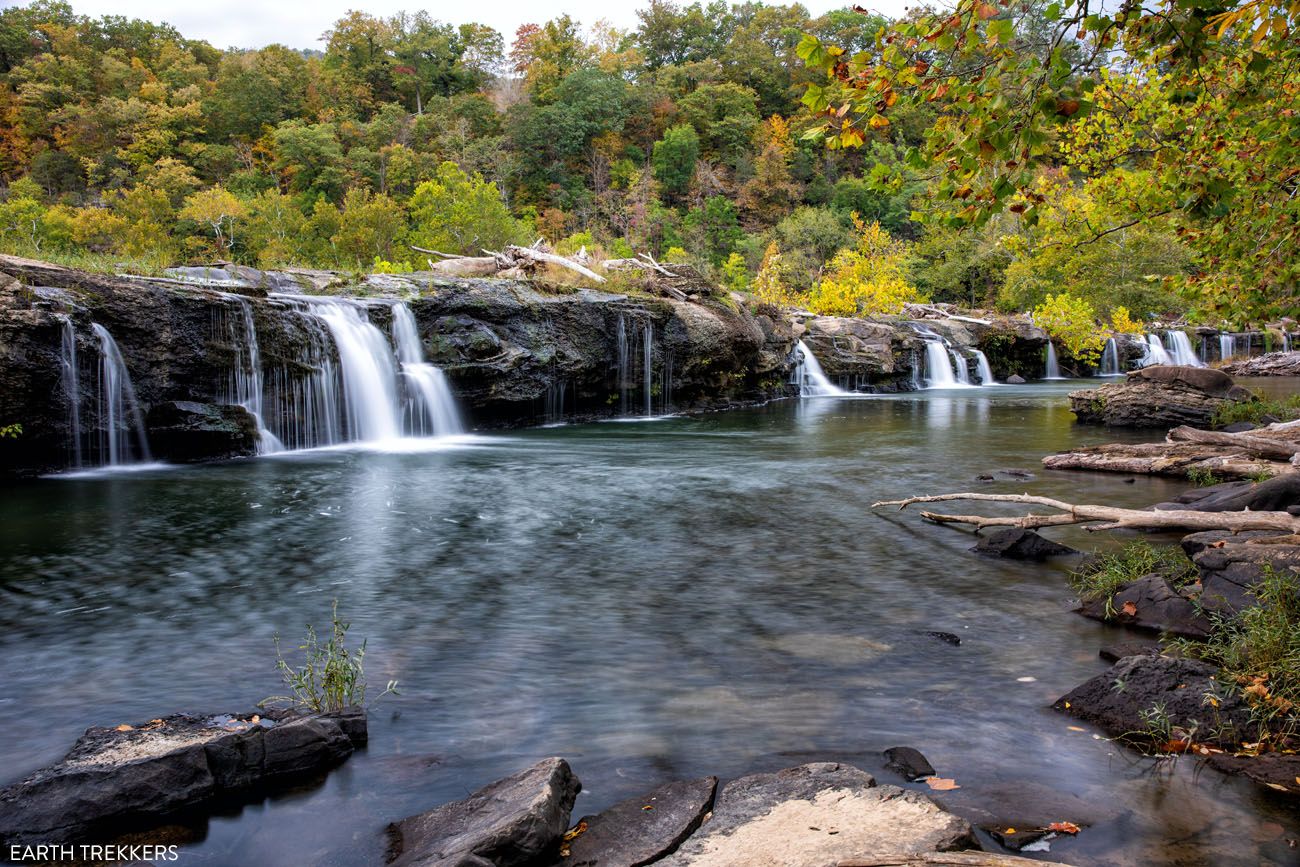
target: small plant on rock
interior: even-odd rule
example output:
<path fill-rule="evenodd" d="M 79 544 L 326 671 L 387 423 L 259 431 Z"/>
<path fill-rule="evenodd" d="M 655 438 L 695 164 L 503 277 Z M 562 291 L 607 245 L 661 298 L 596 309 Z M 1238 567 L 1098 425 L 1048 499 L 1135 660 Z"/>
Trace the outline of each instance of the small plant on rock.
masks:
<path fill-rule="evenodd" d="M 1202 467 L 1193 467 L 1187 471 L 1187 478 L 1195 487 L 1209 487 L 1220 483 L 1224 481 L 1210 470 Z"/>
<path fill-rule="evenodd" d="M 1095 555 L 1070 574 L 1070 585 L 1083 601 L 1109 600 L 1124 586 L 1146 575 L 1158 573 L 1167 578 L 1173 586 L 1178 587 L 1191 583 L 1196 577 L 1195 567 L 1178 546 L 1157 546 L 1143 540 L 1136 540 L 1125 545 L 1117 551 Z"/>
<path fill-rule="evenodd" d="M 339 618 L 337 600 L 333 600 L 331 630 L 325 641 L 321 641 L 312 625 L 308 624 L 304 643 L 298 647 L 305 657 L 301 665 L 294 667 L 286 659 L 281 648 L 279 636 L 275 637 L 278 668 L 289 691 L 288 695 L 271 696 L 261 702 L 259 706 L 275 705 L 308 711 L 330 713 L 365 704 L 366 689 L 363 661 L 366 649 L 365 640 L 354 651 L 346 646 L 346 634 L 350 625 Z M 390 680 L 378 698 L 396 693 L 397 680 Z"/>

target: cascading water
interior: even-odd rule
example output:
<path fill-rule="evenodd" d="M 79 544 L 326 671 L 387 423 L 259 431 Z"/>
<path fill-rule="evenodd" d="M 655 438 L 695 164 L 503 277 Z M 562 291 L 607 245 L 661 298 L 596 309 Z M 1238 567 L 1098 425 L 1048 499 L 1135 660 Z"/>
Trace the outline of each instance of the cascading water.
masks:
<path fill-rule="evenodd" d="M 925 375 L 927 388 L 952 388 L 958 385 L 954 375 L 949 354 L 942 341 L 935 339 L 926 339 Z"/>
<path fill-rule="evenodd" d="M 846 392 L 832 384 L 825 375 L 813 352 L 802 340 L 796 344 L 796 364 L 792 381 L 800 387 L 800 397 L 843 396 Z"/>
<path fill-rule="evenodd" d="M 653 338 L 653 323 L 648 321 L 644 327 L 642 336 L 643 344 L 643 357 L 642 361 L 643 369 L 644 414 L 647 418 L 653 415 L 652 402 L 652 360 Z"/>
<path fill-rule="evenodd" d="M 628 412 L 628 336 L 624 317 L 620 313 L 617 329 L 617 369 L 618 385 L 620 396 L 620 415 L 626 416 Z"/>
<path fill-rule="evenodd" d="M 242 295 L 223 294 L 223 298 L 228 302 L 236 315 L 234 319 L 224 315 L 220 320 L 225 332 L 224 336 L 235 349 L 236 355 L 224 398 L 228 402 L 243 406 L 255 419 L 258 429 L 258 454 L 267 454 L 283 451 L 284 445 L 266 426 L 263 407 L 264 398 L 263 379 L 259 346 L 254 322 L 251 301 Z"/>
<path fill-rule="evenodd" d="M 1290 335 L 1286 332 L 1282 332 L 1282 340 L 1283 344 L 1282 349 L 1283 352 L 1291 352 Z"/>
<path fill-rule="evenodd" d="M 1053 342 L 1049 340 L 1046 352 L 1045 368 L 1044 379 L 1051 380 L 1056 380 L 1063 379 L 1060 370 L 1056 351 Z"/>
<path fill-rule="evenodd" d="M 1106 377 L 1120 375 L 1117 344 L 1115 338 L 1112 337 L 1107 340 L 1102 354 L 1099 373 L 1096 375 Z"/>
<path fill-rule="evenodd" d="M 1183 331 L 1176 329 L 1170 329 L 1165 335 L 1169 350 L 1174 364 L 1184 366 L 1203 367 L 1204 365 L 1193 350 L 1188 335 Z"/>
<path fill-rule="evenodd" d="M 912 378 L 911 382 L 913 390 L 919 390 L 924 387 L 924 383 L 919 356 L 915 350 L 912 350 L 910 357 L 910 362 L 912 374 Z"/>
<path fill-rule="evenodd" d="M 671 397 L 673 384 L 673 373 L 674 361 L 672 353 L 666 347 L 663 351 L 663 359 L 661 373 L 661 391 L 662 413 L 666 415 L 672 414 L 672 401 Z"/>
<path fill-rule="evenodd" d="M 981 385 L 992 385 L 997 383 L 986 355 L 981 351 L 977 349 L 972 349 L 977 365 L 977 371 Z"/>
<path fill-rule="evenodd" d="M 398 303 L 392 308 L 394 345 L 406 386 L 403 414 L 407 431 L 418 436 L 442 436 L 460 433 L 463 429 L 457 408 L 444 372 L 439 368 L 425 361 L 414 316 L 405 303 Z M 563 394 L 561 390 L 560 401 L 562 407 Z"/>
<path fill-rule="evenodd" d="M 339 358 L 347 425 L 354 438 L 363 441 L 380 441 L 398 439 L 401 434 L 400 406 L 398 400 L 398 371 L 395 358 L 382 332 L 371 323 L 360 305 L 336 302 L 317 302 L 312 305 L 332 335 Z"/>
<path fill-rule="evenodd" d="M 960 355 L 956 350 L 949 346 L 948 352 L 952 359 L 956 377 L 957 384 L 964 386 L 970 385 L 969 369 L 965 358 Z"/>
<path fill-rule="evenodd" d="M 106 328 L 96 322 L 91 327 L 99 342 L 100 358 L 98 369 L 98 424 L 100 432 L 99 456 L 101 465 L 116 466 L 129 463 L 137 456 L 144 461 L 151 460 L 143 419 L 127 369 L 116 342 Z M 134 449 L 131 442 L 133 432 L 136 440 Z"/>
<path fill-rule="evenodd" d="M 81 397 L 79 364 L 77 355 L 75 326 L 70 316 L 63 319 L 61 346 L 61 383 L 68 402 L 69 440 L 69 450 L 72 468 L 80 468 L 82 464 L 82 436 L 80 406 Z"/>
<path fill-rule="evenodd" d="M 1142 363 L 1143 366 L 1160 365 L 1169 365 L 1175 363 L 1157 335 L 1153 334 L 1146 335 L 1147 351 Z"/>

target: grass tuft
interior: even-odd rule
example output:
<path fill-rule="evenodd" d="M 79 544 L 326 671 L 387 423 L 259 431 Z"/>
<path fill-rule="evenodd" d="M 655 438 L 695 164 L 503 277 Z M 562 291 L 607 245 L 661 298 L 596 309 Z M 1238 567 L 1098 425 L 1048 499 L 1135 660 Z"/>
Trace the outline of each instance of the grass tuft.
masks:
<path fill-rule="evenodd" d="M 1294 394 L 1278 399 L 1260 397 L 1253 401 L 1242 403 L 1233 402 L 1224 404 L 1212 415 L 1211 422 L 1213 427 L 1221 427 L 1238 422 L 1261 423 L 1265 416 L 1272 416 L 1283 421 L 1294 420 L 1300 417 L 1300 394 Z"/>
<path fill-rule="evenodd" d="M 1178 545 L 1156 546 L 1144 540 L 1135 540 L 1115 551 L 1095 555 L 1070 574 L 1070 585 L 1082 601 L 1108 600 L 1124 586 L 1148 574 L 1159 573 L 1166 577 L 1174 587 L 1179 587 L 1191 583 L 1197 576 L 1195 567 Z"/>

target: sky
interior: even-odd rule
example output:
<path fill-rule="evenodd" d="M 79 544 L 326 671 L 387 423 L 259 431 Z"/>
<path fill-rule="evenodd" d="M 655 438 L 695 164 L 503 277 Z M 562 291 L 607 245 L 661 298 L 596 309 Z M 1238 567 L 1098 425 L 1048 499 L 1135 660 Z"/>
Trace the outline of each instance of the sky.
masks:
<path fill-rule="evenodd" d="M 214 2 L 166 2 L 162 0 L 70 0 L 76 12 L 94 17 L 110 14 L 169 23 L 188 38 L 203 39 L 221 49 L 232 47 L 249 48 L 279 43 L 300 49 L 325 47 L 320 35 L 351 9 L 360 8 L 373 15 L 384 16 L 404 10 L 413 12 L 423 8 L 434 18 L 454 24 L 476 21 L 493 27 L 502 33 L 508 46 L 518 26 L 527 22 L 541 22 L 566 13 L 586 26 L 602 18 L 619 27 L 630 28 L 637 24 L 635 12 L 643 3 L 594 0 L 485 0 L 470 2 L 403 0 L 246 0 L 218 0 Z M 811 14 L 820 14 L 830 9 L 850 5 L 851 0 L 803 0 Z M 902 0 L 880 0 L 862 4 L 887 15 L 897 15 L 906 3 Z M 18 5 L 9 0 L 0 0 L 0 7 Z"/>

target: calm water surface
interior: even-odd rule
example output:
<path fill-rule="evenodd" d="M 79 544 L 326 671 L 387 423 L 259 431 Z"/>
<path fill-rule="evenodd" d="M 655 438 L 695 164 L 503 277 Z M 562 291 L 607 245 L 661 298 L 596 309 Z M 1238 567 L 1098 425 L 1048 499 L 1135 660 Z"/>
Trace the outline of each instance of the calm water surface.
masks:
<path fill-rule="evenodd" d="M 1300 821 L 1280 799 L 1181 761 L 1154 761 L 1122 749 L 1047 708 L 1056 697 L 1106 668 L 1096 650 L 1128 635 L 1072 615 L 1064 563 L 1042 567 L 976 558 L 968 532 L 925 525 L 912 513 L 872 513 L 873 500 L 959 490 L 1042 493 L 1070 500 L 1140 506 L 1166 498 L 1182 486 L 1162 480 L 1040 471 L 1041 454 L 1127 435 L 1074 427 L 1061 383 L 853 400 L 818 399 L 695 418 L 538 429 L 405 453 L 326 451 L 217 465 L 37 482 L 4 489 L 0 519 L 0 761 L 6 781 L 59 758 L 87 725 L 139 721 L 178 710 L 242 709 L 279 690 L 272 637 L 297 638 L 306 622 L 325 623 L 332 598 L 368 643 L 371 685 L 398 677 L 403 694 L 380 701 L 371 714 L 371 744 L 321 783 L 229 810 L 194 830 L 185 864 L 363 864 L 381 861 L 383 824 L 457 797 L 549 754 L 568 757 L 585 784 L 575 817 L 675 778 L 776 768 L 818 759 L 843 759 L 878 772 L 880 749 L 916 745 L 974 801 L 988 787 L 1034 785 L 1081 797 L 1098 823 L 1045 854 L 1078 864 L 1291 864 Z M 976 483 L 975 475 L 1003 468 L 1032 469 L 1033 479 Z M 1087 548 L 1115 542 L 1068 528 L 1054 537 Z M 925 637 L 927 629 L 959 634 L 959 648 Z"/>

